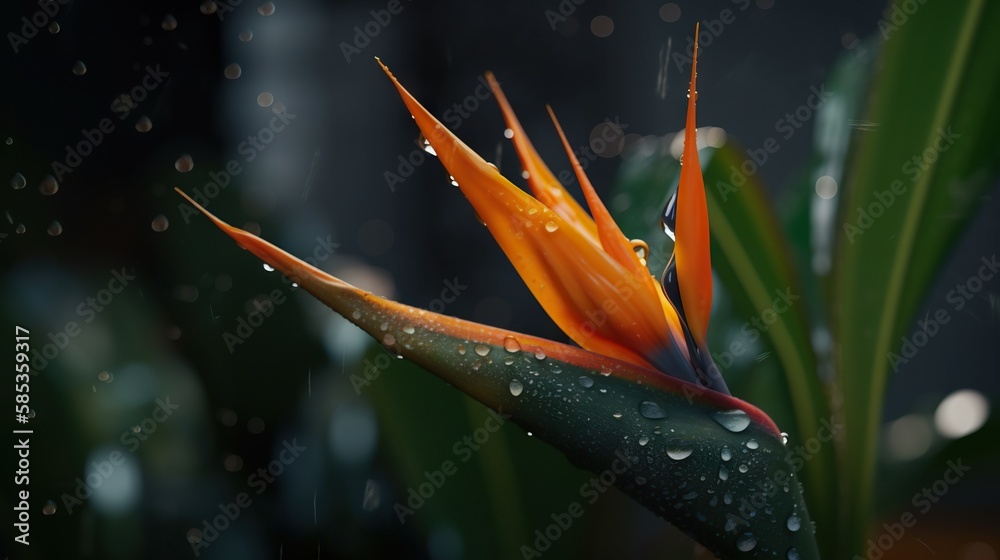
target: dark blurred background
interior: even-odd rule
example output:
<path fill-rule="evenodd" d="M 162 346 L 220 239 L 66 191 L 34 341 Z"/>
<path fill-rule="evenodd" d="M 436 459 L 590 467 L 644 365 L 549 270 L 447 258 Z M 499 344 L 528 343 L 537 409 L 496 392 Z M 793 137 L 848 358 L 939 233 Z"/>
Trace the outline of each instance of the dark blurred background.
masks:
<path fill-rule="evenodd" d="M 18 324 L 30 330 L 37 354 L 31 386 L 31 547 L 9 546 L 15 558 L 427 558 L 520 557 L 520 544 L 504 537 L 531 534 L 574 496 L 546 493 L 552 479 L 586 480 L 565 459 L 513 426 L 504 427 L 505 444 L 400 525 L 392 505 L 405 500 L 411 481 L 400 473 L 437 469 L 455 442 L 482 424 L 486 411 L 415 367 L 393 361 L 381 378 L 357 390 L 351 378 L 381 356 L 362 333 L 267 270 L 200 217 L 182 212 L 174 187 L 207 197 L 209 210 L 364 288 L 422 308 L 442 297 L 447 314 L 560 340 L 565 338 L 538 306 L 437 161 L 428 157 L 401 181 L 386 177 L 416 152 L 417 129 L 373 57 L 379 56 L 415 96 L 511 178 L 521 172 L 494 100 L 476 98 L 482 72 L 493 70 L 538 149 L 556 173 L 569 167 L 543 107 L 551 103 L 574 145 L 585 145 L 606 118 L 625 125 L 626 144 L 682 129 L 689 68 L 678 63 L 696 24 L 731 16 L 701 51 L 698 125 L 722 127 L 746 146 L 760 146 L 781 116 L 804 102 L 837 57 L 877 31 L 882 2 L 777 2 L 766 0 L 707 2 L 415 2 L 407 1 L 322 2 L 218 2 L 4 2 L 2 9 L 4 87 L 0 107 L 0 177 L 12 179 L 0 189 L 0 312 L 7 330 Z M 897 375 L 887 421 L 963 387 L 996 394 L 997 287 L 991 285 L 931 348 Z M 614 490 L 547 557 L 643 557 L 667 550 L 684 559 L 706 553 Z M 940 307 L 951 284 L 970 275 L 967 265 L 997 246 L 996 201 L 988 201 L 931 296 L 928 310 Z M 811 121 L 760 172 L 777 204 L 795 186 L 812 149 Z M 597 156 L 586 169 L 601 194 L 609 195 L 623 156 L 617 150 Z M 995 486 L 967 486 L 947 496 L 953 513 L 978 505 Z M 405 426 L 423 424 L 432 448 L 418 456 L 397 446 Z M 272 313 L 246 337 L 232 339 L 240 323 L 262 306 Z M 956 353 L 971 353 L 979 368 L 943 373 Z M 403 412 L 399 392 L 442 397 Z M 228 508 L 239 513 L 215 537 L 207 527 Z M 456 411 L 469 419 L 464 426 L 434 421 Z M 286 302 L 269 308 L 260 298 L 279 289 Z M 441 296 L 451 282 L 465 286 L 451 302 Z M 242 492 L 253 502 L 231 509 Z M 271 480 L 254 474 L 272 464 Z"/>

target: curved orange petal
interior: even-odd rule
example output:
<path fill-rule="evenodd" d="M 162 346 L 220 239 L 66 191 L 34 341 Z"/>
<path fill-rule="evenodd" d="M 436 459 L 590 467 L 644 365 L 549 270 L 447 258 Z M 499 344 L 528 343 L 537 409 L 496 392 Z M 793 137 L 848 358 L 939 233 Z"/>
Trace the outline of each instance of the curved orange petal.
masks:
<path fill-rule="evenodd" d="M 697 96 L 696 83 L 697 52 L 698 48 L 696 28 L 687 113 L 681 171 L 678 188 L 674 253 L 676 257 L 676 268 L 684 315 L 694 340 L 700 348 L 707 348 L 707 332 L 712 303 L 713 292 L 709 234 L 708 210 L 697 146 L 695 109 Z"/>
<path fill-rule="evenodd" d="M 524 169 L 528 174 L 527 181 L 535 197 L 567 222 L 580 231 L 596 245 L 600 247 L 600 242 L 594 221 L 558 180 L 541 158 L 528 138 L 492 72 L 487 72 L 486 77 L 499 104 L 507 127 L 513 132 L 512 139 L 516 151 Z"/>
<path fill-rule="evenodd" d="M 406 91 L 382 64 L 425 137 L 540 304 L 563 331 L 583 348 L 667 373 L 679 378 L 697 382 L 691 365 L 671 338 L 668 324 L 661 306 L 659 292 L 649 290 L 644 276 L 637 277 L 594 244 L 582 233 L 543 204 L 514 185 L 455 136 Z"/>

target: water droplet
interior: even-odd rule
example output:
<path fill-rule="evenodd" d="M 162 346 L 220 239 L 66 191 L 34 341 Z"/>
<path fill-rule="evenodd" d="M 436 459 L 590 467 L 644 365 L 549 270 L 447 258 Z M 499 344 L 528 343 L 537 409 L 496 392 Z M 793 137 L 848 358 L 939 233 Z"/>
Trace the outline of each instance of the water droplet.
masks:
<path fill-rule="evenodd" d="M 239 64 L 235 63 L 230 63 L 224 70 L 224 74 L 227 79 L 234 80 L 241 76 L 242 70 Z"/>
<path fill-rule="evenodd" d="M 695 491 L 690 491 L 682 496 L 682 499 L 687 500 L 691 500 L 697 497 L 699 492 Z"/>
<path fill-rule="evenodd" d="M 517 339 L 511 336 L 506 336 L 503 342 L 503 345 L 506 351 L 512 353 L 516 353 L 521 351 L 521 347 Z"/>
<path fill-rule="evenodd" d="M 414 334 L 416 329 L 412 326 L 405 326 L 402 331 L 406 333 L 407 334 Z"/>
<path fill-rule="evenodd" d="M 784 432 L 781 432 L 781 436 L 782 442 L 783 445 L 787 445 L 788 439 L 788 434 Z"/>
<path fill-rule="evenodd" d="M 200 5 L 200 10 L 203 14 L 208 15 L 215 13 L 217 10 L 217 3 L 213 0 L 207 0 Z"/>
<path fill-rule="evenodd" d="M 268 107 L 272 105 L 274 100 L 273 95 L 269 92 L 264 91 L 260 93 L 257 98 L 257 102 L 259 106 L 264 108 Z"/>
<path fill-rule="evenodd" d="M 512 379 L 509 385 L 509 389 L 512 395 L 516 397 L 520 395 L 523 390 L 523 386 L 521 382 L 516 379 Z"/>
<path fill-rule="evenodd" d="M 593 387 L 594 383 L 593 379 L 587 376 L 579 376 L 579 383 L 582 387 L 587 388 Z"/>
<path fill-rule="evenodd" d="M 544 360 L 546 356 L 543 351 L 536 351 L 534 355 L 537 360 Z"/>
<path fill-rule="evenodd" d="M 491 350 L 490 346 L 480 344 L 475 347 L 475 352 L 480 356 L 487 356 Z"/>
<path fill-rule="evenodd" d="M 418 138 L 420 145 L 422 145 L 424 151 L 430 155 L 437 156 L 437 154 L 433 147 L 427 139 L 421 134 Z"/>
<path fill-rule="evenodd" d="M 16 225 L 15 231 L 16 233 L 21 234 L 25 233 L 26 229 L 23 223 Z"/>
<path fill-rule="evenodd" d="M 723 497 L 724 504 L 729 505 L 731 505 L 733 498 L 731 494 L 732 493 L 726 492 Z M 728 529 L 726 530 L 730 530 L 732 529 Z"/>
<path fill-rule="evenodd" d="M 384 322 L 380 324 L 380 330 L 385 331 L 387 331 L 389 326 L 390 325 L 386 322 Z"/>
<path fill-rule="evenodd" d="M 751 439 L 746 443 L 746 447 L 749 449 L 754 450 L 758 449 L 759 445 L 757 441 L 755 439 Z"/>
<path fill-rule="evenodd" d="M 459 344 L 458 347 L 458 353 L 461 355 L 465 355 L 466 351 L 464 344 Z"/>
<path fill-rule="evenodd" d="M 168 229 L 169 225 L 168 218 L 162 214 L 158 214 L 152 221 L 151 225 L 152 229 L 156 232 L 162 232 Z"/>
<path fill-rule="evenodd" d="M 193 159 L 190 155 L 185 153 L 180 156 L 175 162 L 174 166 L 177 171 L 183 173 L 190 172 L 193 168 Z"/>
<path fill-rule="evenodd" d="M 724 446 L 721 451 L 721 457 L 723 461 L 729 461 L 731 458 L 731 452 L 728 447 Z"/>
<path fill-rule="evenodd" d="M 382 339 L 384 346 L 391 346 L 395 345 L 396 341 L 395 336 L 391 333 L 386 333 Z"/>
<path fill-rule="evenodd" d="M 741 473 L 745 473 L 749 470 L 748 466 L 744 463 L 739 465 L 738 469 Z"/>
<path fill-rule="evenodd" d="M 676 189 L 668 200 L 668 201 L 661 216 L 661 226 L 664 232 L 671 240 L 675 240 L 676 216 L 677 190 Z"/>
<path fill-rule="evenodd" d="M 57 506 L 52 500 L 48 500 L 44 506 L 42 511 L 44 515 L 51 515 L 55 514 L 57 510 Z"/>
<path fill-rule="evenodd" d="M 559 227 L 557 223 L 553 221 L 548 221 L 545 225 L 545 227 L 546 231 L 551 233 L 557 231 Z"/>
<path fill-rule="evenodd" d="M 273 267 L 266 263 L 263 264 L 263 269 L 268 272 L 273 272 L 275 269 Z"/>
<path fill-rule="evenodd" d="M 360 311 L 359 310 L 355 310 L 352 312 L 352 316 L 354 320 L 358 320 L 360 319 L 362 315 Z"/>
<path fill-rule="evenodd" d="M 58 22 L 52 22 L 48 27 L 48 31 L 52 34 L 57 34 L 60 32 L 61 28 Z"/>
<path fill-rule="evenodd" d="M 790 548 L 787 552 L 787 560 L 799 560 L 800 558 L 799 552 L 798 552 L 796 548 L 792 547 L 794 548 Z"/>
<path fill-rule="evenodd" d="M 239 35 L 239 39 L 244 42 L 247 42 L 251 40 L 253 36 L 253 34 L 251 30 L 243 30 Z"/>
<path fill-rule="evenodd" d="M 640 476 L 636 476 L 634 480 L 636 484 L 641 486 L 642 485 L 646 484 L 647 481 L 646 478 Z"/>
<path fill-rule="evenodd" d="M 737 540 L 737 547 L 740 551 L 744 552 L 748 552 L 752 550 L 757 545 L 757 541 L 751 533 L 746 533 Z"/>
<path fill-rule="evenodd" d="M 639 438 L 638 442 L 640 446 L 644 446 L 648 444 L 649 440 L 648 436 L 643 436 Z"/>
<path fill-rule="evenodd" d="M 602 368 L 600 371 L 600 375 L 606 377 L 610 376 L 611 374 L 611 370 L 607 368 Z"/>
<path fill-rule="evenodd" d="M 55 220 L 49 224 L 47 230 L 48 235 L 53 236 L 59 236 L 63 232 L 63 228 L 59 221 Z"/>
<path fill-rule="evenodd" d="M 715 421 L 728 430 L 732 432 L 740 432 L 744 430 L 749 426 L 750 418 L 743 410 L 736 409 L 728 411 L 713 413 L 712 416 Z"/>
<path fill-rule="evenodd" d="M 45 175 L 42 179 L 39 185 L 39 190 L 41 194 L 46 195 L 52 195 L 58 192 L 59 187 L 58 183 L 54 177 L 50 175 Z"/>
<path fill-rule="evenodd" d="M 621 412 L 616 412 L 611 415 L 616 419 L 620 419 L 623 416 Z"/>
<path fill-rule="evenodd" d="M 152 127 L 152 122 L 148 116 L 140 116 L 135 125 L 136 130 L 141 133 L 145 133 L 150 131 Z"/>
<path fill-rule="evenodd" d="M 640 259 L 644 260 L 648 257 L 649 253 L 649 248 L 647 244 L 644 240 L 640 239 L 634 239 L 630 241 L 630 243 L 633 250 Z"/>
<path fill-rule="evenodd" d="M 682 460 L 688 457 L 692 454 L 693 450 L 691 449 L 684 449 L 676 448 L 674 449 L 668 448 L 666 453 L 671 459 L 678 460 Z"/>
<path fill-rule="evenodd" d="M 801 519 L 797 515 L 793 514 L 788 517 L 786 524 L 788 529 L 794 532 L 799 530 L 801 526 Z"/>
<path fill-rule="evenodd" d="M 176 29 L 178 23 L 176 18 L 170 14 L 166 14 L 161 22 L 162 29 L 169 31 Z"/>
<path fill-rule="evenodd" d="M 514 361 L 515 361 L 513 357 L 509 356 L 508 356 L 504 358 L 503 363 L 508 366 L 513 365 Z"/>
<path fill-rule="evenodd" d="M 275 6 L 273 2 L 268 1 L 261 5 L 258 9 L 258 13 L 263 16 L 268 16 L 272 15 L 275 11 Z"/>
<path fill-rule="evenodd" d="M 105 382 L 107 383 L 112 381 L 113 377 L 110 373 L 106 371 L 103 371 L 99 373 L 97 377 L 99 381 Z"/>
<path fill-rule="evenodd" d="M 643 401 L 639 406 L 639 411 L 645 418 L 652 419 L 660 419 L 668 417 L 666 413 L 657 403 L 651 401 Z"/>
<path fill-rule="evenodd" d="M 537 214 L 538 210 L 537 208 L 533 207 L 532 207 L 527 210 L 528 215 L 533 215 Z"/>
<path fill-rule="evenodd" d="M 87 70 L 86 64 L 78 60 L 72 68 L 72 71 L 75 75 L 80 76 L 86 74 Z"/>
<path fill-rule="evenodd" d="M 15 172 L 10 181 L 11 187 L 16 190 L 23 189 L 26 185 L 26 179 L 20 172 Z"/>
<path fill-rule="evenodd" d="M 12 137 L 7 137 L 5 141 L 6 145 L 10 146 L 11 145 L 13 144 L 13 141 Z"/>
<path fill-rule="evenodd" d="M 729 476 L 729 473 L 725 466 L 721 466 L 719 472 L 719 478 L 723 481 L 727 480 Z"/>

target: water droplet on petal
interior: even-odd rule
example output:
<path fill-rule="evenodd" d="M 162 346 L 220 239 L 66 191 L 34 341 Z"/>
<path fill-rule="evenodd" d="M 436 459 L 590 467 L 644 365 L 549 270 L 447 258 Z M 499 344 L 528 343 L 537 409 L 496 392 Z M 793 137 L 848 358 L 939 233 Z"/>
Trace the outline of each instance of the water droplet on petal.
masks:
<path fill-rule="evenodd" d="M 75 75 L 80 76 L 84 75 L 87 71 L 87 67 L 83 62 L 78 60 L 73 66 L 72 71 Z"/>
<path fill-rule="evenodd" d="M 48 235 L 53 236 L 59 236 L 63 232 L 63 228 L 59 221 L 55 220 L 51 222 L 46 231 L 47 231 Z"/>
<path fill-rule="evenodd" d="M 239 64 L 235 63 L 230 63 L 224 70 L 224 74 L 227 79 L 234 80 L 241 76 L 242 70 Z"/>
<path fill-rule="evenodd" d="M 414 334 L 416 329 L 412 326 L 405 326 L 402 331 L 406 333 L 407 334 Z"/>
<path fill-rule="evenodd" d="M 190 155 L 185 153 L 180 156 L 175 162 L 174 166 L 177 171 L 183 173 L 190 172 L 193 168 L 193 159 Z"/>
<path fill-rule="evenodd" d="M 169 31 L 176 29 L 177 25 L 177 20 L 172 14 L 168 14 L 164 16 L 161 25 L 162 29 Z"/>
<path fill-rule="evenodd" d="M 516 397 L 520 395 L 523 390 L 523 386 L 521 382 L 516 379 L 512 379 L 509 385 L 509 389 L 512 395 Z"/>
<path fill-rule="evenodd" d="M 758 442 L 754 439 L 750 439 L 746 444 L 746 448 L 753 450 L 758 449 L 759 445 Z"/>
<path fill-rule="evenodd" d="M 736 409 L 723 412 L 717 412 L 712 414 L 713 419 L 726 429 L 732 432 L 740 432 L 746 429 L 750 423 L 750 417 L 742 410 Z"/>
<path fill-rule="evenodd" d="M 15 172 L 10 181 L 11 187 L 16 190 L 23 189 L 26 185 L 26 179 L 20 172 Z"/>
<path fill-rule="evenodd" d="M 639 409 L 640 413 L 646 418 L 651 419 L 660 419 L 668 417 L 666 413 L 657 403 L 650 401 L 644 401 L 640 404 Z"/>
<path fill-rule="evenodd" d="M 544 360 L 546 356 L 543 351 L 536 351 L 534 355 L 537 360 Z"/>
<path fill-rule="evenodd" d="M 491 350 L 490 346 L 480 344 L 476 346 L 475 351 L 479 356 L 487 356 Z"/>
<path fill-rule="evenodd" d="M 50 175 L 45 175 L 42 179 L 39 185 L 39 190 L 41 194 L 46 195 L 52 195 L 58 192 L 59 187 L 58 183 L 54 177 Z"/>
<path fill-rule="evenodd" d="M 386 333 L 383 337 L 382 341 L 385 346 L 391 346 L 395 345 L 396 341 L 395 336 L 391 333 Z"/>
<path fill-rule="evenodd" d="M 389 327 L 389 324 L 386 322 L 384 322 L 380 324 L 380 330 L 385 331 L 387 331 Z"/>
<path fill-rule="evenodd" d="M 751 533 L 746 533 L 737 540 L 737 547 L 740 551 L 744 552 L 748 552 L 752 550 L 757 545 L 757 541 Z"/>
<path fill-rule="evenodd" d="M 352 315 L 353 319 L 358 320 L 360 319 L 362 315 L 360 311 L 358 310 L 356 310 L 352 312 Z"/>
<path fill-rule="evenodd" d="M 273 2 L 269 1 L 258 7 L 258 13 L 263 16 L 268 16 L 272 15 L 275 11 L 275 6 Z"/>
<path fill-rule="evenodd" d="M 266 263 L 264 263 L 263 266 L 264 270 L 268 272 L 273 272 L 275 269 L 273 267 Z"/>
<path fill-rule="evenodd" d="M 422 146 L 425 152 L 433 156 L 437 156 L 437 154 L 433 147 L 427 139 L 422 134 L 418 137 L 418 141 Z"/>
<path fill-rule="evenodd" d="M 546 232 L 547 231 L 551 233 L 557 231 L 559 226 L 556 222 L 552 221 L 548 221 L 545 225 Z"/>
<path fill-rule="evenodd" d="M 148 116 L 140 116 L 135 125 L 136 130 L 141 133 L 145 133 L 150 131 L 152 127 L 152 122 Z"/>
<path fill-rule="evenodd" d="M 593 379 L 587 376 L 579 376 L 579 383 L 582 387 L 587 388 L 593 387 L 594 383 Z"/>
<path fill-rule="evenodd" d="M 521 351 L 521 347 L 517 339 L 511 336 L 506 336 L 503 342 L 503 345 L 506 351 L 512 353 L 516 353 Z"/>
<path fill-rule="evenodd" d="M 169 225 L 168 218 L 162 214 L 158 214 L 153 220 L 151 224 L 152 229 L 156 232 L 162 232 L 168 229 Z"/>
<path fill-rule="evenodd" d="M 668 448 L 666 453 L 671 459 L 678 460 L 682 460 L 688 457 L 692 454 L 693 450 L 689 449 L 673 448 L 675 449 Z"/>
<path fill-rule="evenodd" d="M 801 519 L 797 515 L 793 514 L 788 517 L 786 525 L 789 530 L 794 532 L 799 530 L 801 526 Z"/>

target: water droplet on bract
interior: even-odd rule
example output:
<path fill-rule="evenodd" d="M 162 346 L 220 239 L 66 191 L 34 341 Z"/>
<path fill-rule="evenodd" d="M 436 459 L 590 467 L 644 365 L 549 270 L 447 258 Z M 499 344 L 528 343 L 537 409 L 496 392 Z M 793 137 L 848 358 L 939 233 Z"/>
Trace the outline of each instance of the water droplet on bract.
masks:
<path fill-rule="evenodd" d="M 661 216 L 661 226 L 664 232 L 671 240 L 675 240 L 676 216 L 677 190 L 676 189 L 668 200 L 668 201 Z"/>
<path fill-rule="evenodd" d="M 217 10 L 217 3 L 213 0 L 207 0 L 200 5 L 200 10 L 202 14 L 209 15 L 215 13 Z"/>
<path fill-rule="evenodd" d="M 396 341 L 395 336 L 391 333 L 387 333 L 383 336 L 382 341 L 385 346 L 391 346 L 395 345 Z"/>
<path fill-rule="evenodd" d="M 480 344 L 476 346 L 475 351 L 478 355 L 484 357 L 488 355 L 491 349 L 490 346 Z"/>
<path fill-rule="evenodd" d="M 514 361 L 515 361 L 513 357 L 509 356 L 508 356 L 504 358 L 503 363 L 508 366 L 513 365 Z"/>
<path fill-rule="evenodd" d="M 746 448 L 753 450 L 758 449 L 759 445 L 758 442 L 754 439 L 750 439 L 746 444 Z"/>
<path fill-rule="evenodd" d="M 449 175 L 449 180 L 451 185 L 455 187 L 459 187 L 459 183 L 455 179 L 453 176 Z"/>
<path fill-rule="evenodd" d="M 23 223 L 16 225 L 15 231 L 16 233 L 21 234 L 25 233 L 26 229 L 26 228 Z"/>
<path fill-rule="evenodd" d="M 168 229 L 169 225 L 168 218 L 162 214 L 158 214 L 152 221 L 151 225 L 152 229 L 156 232 L 162 232 Z"/>
<path fill-rule="evenodd" d="M 792 547 L 794 548 L 790 548 L 787 552 L 787 560 L 799 560 L 800 558 L 799 552 L 798 552 L 796 548 Z"/>
<path fill-rule="evenodd" d="M 739 465 L 738 469 L 741 473 L 745 473 L 749 471 L 748 465 L 745 464 L 745 463 Z"/>
<path fill-rule="evenodd" d="M 259 94 L 257 98 L 257 102 L 259 106 L 264 108 L 268 107 L 272 105 L 274 100 L 273 95 L 266 91 Z"/>
<path fill-rule="evenodd" d="M 748 552 L 752 550 L 756 546 L 757 542 L 751 533 L 746 533 L 737 540 L 737 547 L 740 551 L 744 552 Z"/>
<path fill-rule="evenodd" d="M 668 417 L 666 413 L 657 403 L 651 401 L 644 401 L 640 403 L 639 408 L 640 413 L 647 419 L 660 419 Z"/>
<path fill-rule="evenodd" d="M 224 70 L 224 74 L 227 79 L 234 80 L 241 76 L 242 70 L 239 64 L 235 63 L 230 63 Z"/>
<path fill-rule="evenodd" d="M 640 446 L 644 446 L 648 444 L 649 440 L 648 436 L 643 436 L 639 438 L 638 442 Z"/>
<path fill-rule="evenodd" d="M 729 505 L 731 505 L 733 498 L 731 494 L 732 493 L 726 492 L 723 498 L 724 504 Z"/>
<path fill-rule="evenodd" d="M 616 412 L 611 415 L 616 419 L 620 419 L 623 416 L 621 412 Z"/>
<path fill-rule="evenodd" d="M 136 130 L 141 133 L 145 133 L 150 131 L 152 127 L 152 122 L 148 116 L 140 116 L 135 125 Z"/>
<path fill-rule="evenodd" d="M 272 15 L 275 11 L 275 6 L 273 2 L 268 1 L 261 5 L 258 9 L 258 13 L 263 16 L 268 16 Z"/>
<path fill-rule="evenodd" d="M 10 184 L 13 189 L 17 190 L 21 189 L 25 187 L 27 183 L 25 177 L 21 173 L 17 172 L 11 177 Z"/>
<path fill-rule="evenodd" d="M 543 351 L 536 351 L 534 355 L 537 360 L 544 360 L 546 356 Z"/>
<path fill-rule="evenodd" d="M 736 529 L 738 525 L 740 519 L 735 516 L 728 516 L 725 524 L 723 529 L 727 532 L 730 532 Z M 727 504 L 730 502 L 726 502 Z"/>
<path fill-rule="evenodd" d="M 666 453 L 671 459 L 678 460 L 682 460 L 688 457 L 693 453 L 693 449 L 672 448 L 668 448 Z"/>
<path fill-rule="evenodd" d="M 416 329 L 412 326 L 406 326 L 403 328 L 403 332 L 407 334 L 414 334 Z"/>
<path fill-rule="evenodd" d="M 194 164 L 193 159 L 190 155 L 185 153 L 180 156 L 175 162 L 174 166 L 176 171 L 183 173 L 188 172 L 192 170 Z"/>
<path fill-rule="evenodd" d="M 72 68 L 72 71 L 75 75 L 80 76 L 84 75 L 87 71 L 87 68 L 84 62 L 78 60 Z"/>
<path fill-rule="evenodd" d="M 263 263 L 263 269 L 268 272 L 273 272 L 275 269 L 270 265 L 266 263 Z"/>
<path fill-rule="evenodd" d="M 63 228 L 59 221 L 55 220 L 51 222 L 46 231 L 47 231 L 48 235 L 53 236 L 59 236 L 63 232 Z"/>
<path fill-rule="evenodd" d="M 721 451 L 721 457 L 723 461 L 729 461 L 731 458 L 731 451 L 727 448 L 729 447 L 723 447 Z"/>
<path fill-rule="evenodd" d="M 50 175 L 45 175 L 42 179 L 39 185 L 39 192 L 43 195 L 53 195 L 58 191 L 59 187 L 58 183 L 54 177 Z"/>
<path fill-rule="evenodd" d="M 740 432 L 744 430 L 749 426 L 750 418 L 743 410 L 736 409 L 723 412 L 717 412 L 712 414 L 713 419 L 726 429 L 732 432 Z"/>
<path fill-rule="evenodd" d="M 52 34 L 58 34 L 61 29 L 61 28 L 58 22 L 52 22 L 48 27 L 48 31 Z"/>
<path fill-rule="evenodd" d="M 506 336 L 503 342 L 503 345 L 506 351 L 512 353 L 516 353 L 521 351 L 521 346 L 517 339 L 511 336 Z"/>
<path fill-rule="evenodd" d="M 794 532 L 799 530 L 801 526 L 801 519 L 797 515 L 793 514 L 788 517 L 786 524 L 788 529 Z"/>
<path fill-rule="evenodd" d="M 177 28 L 178 23 L 176 18 L 170 14 L 166 14 L 161 22 L 161 28 L 168 31 L 171 31 Z"/>
<path fill-rule="evenodd" d="M 352 312 L 352 317 L 354 320 L 358 320 L 360 319 L 362 315 L 360 311 L 358 310 L 356 310 Z"/>
<path fill-rule="evenodd" d="M 727 480 L 729 476 L 729 473 L 725 466 L 721 466 L 719 472 L 719 478 L 723 481 Z"/>
<path fill-rule="evenodd" d="M 538 211 L 537 208 L 532 207 L 527 210 L 527 214 L 532 216 L 536 214 L 537 214 Z"/>
<path fill-rule="evenodd" d="M 465 355 L 466 351 L 465 347 L 463 344 L 459 344 L 457 348 L 460 355 Z"/>
<path fill-rule="evenodd" d="M 251 40 L 253 36 L 253 34 L 251 30 L 245 30 L 239 33 L 239 39 L 244 42 L 247 42 Z"/>
<path fill-rule="evenodd" d="M 581 386 L 585 388 L 589 388 L 593 386 L 594 382 L 593 379 L 587 376 L 580 376 L 578 381 Z"/>
<path fill-rule="evenodd" d="M 787 445 L 788 439 L 788 434 L 784 432 L 781 432 L 781 436 L 782 442 L 783 445 Z"/>
<path fill-rule="evenodd" d="M 380 330 L 384 331 L 388 330 L 389 324 L 386 322 L 384 322 L 380 324 Z"/>
<path fill-rule="evenodd" d="M 433 147 L 427 139 L 422 134 L 417 138 L 424 151 L 430 155 L 437 156 L 437 154 Z"/>
<path fill-rule="evenodd" d="M 509 385 L 509 389 L 512 395 L 516 397 L 520 395 L 523 390 L 523 386 L 521 382 L 516 379 L 512 379 Z"/>
<path fill-rule="evenodd" d="M 546 231 L 552 233 L 558 230 L 558 226 L 559 227 L 557 223 L 553 221 L 548 221 L 545 225 L 545 227 Z"/>

